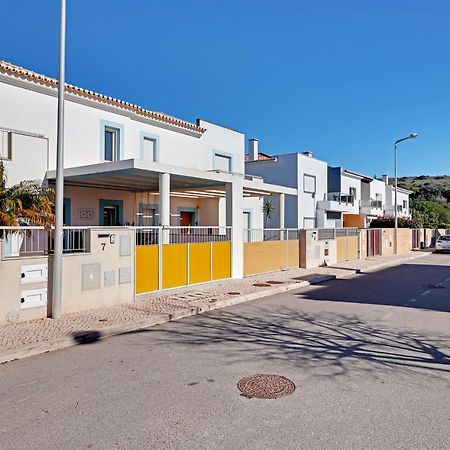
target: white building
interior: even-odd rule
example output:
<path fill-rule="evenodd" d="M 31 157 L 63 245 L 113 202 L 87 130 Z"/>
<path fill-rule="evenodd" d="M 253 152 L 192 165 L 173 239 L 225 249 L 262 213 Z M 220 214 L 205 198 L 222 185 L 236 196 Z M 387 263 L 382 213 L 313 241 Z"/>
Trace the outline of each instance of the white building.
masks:
<path fill-rule="evenodd" d="M 365 214 L 368 223 L 375 218 L 385 214 L 386 204 L 386 185 L 384 181 L 373 178 L 369 179 L 369 178 L 361 183 L 361 214 Z"/>
<path fill-rule="evenodd" d="M 328 186 L 328 191 L 318 203 L 318 217 L 321 217 L 320 221 L 326 227 L 356 226 L 360 221 L 361 187 L 362 181 L 371 181 L 367 177 L 358 173 L 339 167 L 328 167 L 328 174 L 327 178 Z"/>
<path fill-rule="evenodd" d="M 255 228 L 263 228 L 262 197 L 271 194 L 282 195 L 297 192 L 286 187 L 267 185 L 262 178 L 245 177 L 244 172 L 245 134 L 202 120 L 192 123 L 177 118 L 71 85 L 67 85 L 65 107 L 65 161 L 64 220 L 66 225 L 81 226 L 153 225 L 170 226 L 233 226 L 233 251 L 242 258 L 243 220 Z M 5 164 L 9 185 L 27 179 L 38 179 L 53 185 L 55 179 L 56 151 L 57 85 L 56 80 L 5 62 L 0 62 L 0 156 Z M 242 263 L 234 262 L 233 276 L 242 276 Z"/>
<path fill-rule="evenodd" d="M 399 217 L 411 217 L 410 206 L 410 201 L 409 197 L 412 191 L 397 187 L 397 211 Z M 389 182 L 388 176 L 384 174 L 383 178 L 383 182 L 385 186 L 386 203 L 385 210 L 385 215 L 395 216 L 395 190 L 394 186 L 390 185 Z"/>
<path fill-rule="evenodd" d="M 285 197 L 285 226 L 289 228 L 312 228 L 325 226 L 317 217 L 317 203 L 327 195 L 327 163 L 312 157 L 312 152 L 281 154 L 270 156 L 259 152 L 257 139 L 250 139 L 249 144 L 249 154 L 247 158 L 245 170 L 247 174 L 256 175 L 273 184 L 281 184 L 296 189 L 298 194 Z M 277 217 L 271 217 L 268 221 L 268 227 L 278 227 Z M 278 198 L 268 197 L 273 200 L 275 209 L 279 209 Z"/>

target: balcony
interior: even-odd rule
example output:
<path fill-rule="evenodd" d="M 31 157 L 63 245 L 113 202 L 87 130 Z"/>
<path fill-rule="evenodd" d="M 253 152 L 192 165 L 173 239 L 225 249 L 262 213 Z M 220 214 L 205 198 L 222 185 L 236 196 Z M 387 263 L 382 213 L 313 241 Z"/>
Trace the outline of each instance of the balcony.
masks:
<path fill-rule="evenodd" d="M 359 206 L 355 199 L 353 195 L 347 193 L 335 192 L 329 192 L 324 195 L 324 201 L 318 201 L 317 208 L 328 211 L 345 212 L 359 213 Z"/>
<path fill-rule="evenodd" d="M 380 216 L 384 214 L 384 209 L 382 200 L 375 200 L 371 199 L 370 201 L 365 201 L 361 202 L 361 214 L 363 214 L 371 216 Z"/>

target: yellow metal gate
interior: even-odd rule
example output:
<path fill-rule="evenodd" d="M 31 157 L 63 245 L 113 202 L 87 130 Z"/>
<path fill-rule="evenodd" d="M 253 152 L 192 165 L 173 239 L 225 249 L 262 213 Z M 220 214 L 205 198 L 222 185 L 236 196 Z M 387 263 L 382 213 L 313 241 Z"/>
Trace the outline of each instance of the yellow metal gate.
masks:
<path fill-rule="evenodd" d="M 337 229 L 336 232 L 337 259 L 337 261 L 344 261 L 358 259 L 359 257 L 359 229 L 347 228 L 349 229 Z"/>
<path fill-rule="evenodd" d="M 136 295 L 154 291 L 231 278 L 231 244 L 229 227 L 172 227 L 163 231 L 161 227 L 136 228 Z M 162 243 L 163 233 L 165 233 L 167 243 Z"/>

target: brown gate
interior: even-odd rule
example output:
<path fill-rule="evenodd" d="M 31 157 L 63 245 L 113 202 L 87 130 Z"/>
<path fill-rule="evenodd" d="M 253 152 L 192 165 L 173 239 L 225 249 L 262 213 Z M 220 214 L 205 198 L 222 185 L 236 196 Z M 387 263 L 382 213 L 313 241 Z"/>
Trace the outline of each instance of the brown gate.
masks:
<path fill-rule="evenodd" d="M 381 255 L 382 251 L 382 229 L 367 229 L 367 256 Z"/>

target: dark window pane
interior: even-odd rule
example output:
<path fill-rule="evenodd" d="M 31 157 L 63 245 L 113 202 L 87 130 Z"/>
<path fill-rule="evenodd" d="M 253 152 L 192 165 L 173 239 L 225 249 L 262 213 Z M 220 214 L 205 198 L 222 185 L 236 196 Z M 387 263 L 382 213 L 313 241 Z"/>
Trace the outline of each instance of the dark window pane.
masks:
<path fill-rule="evenodd" d="M 113 154 L 114 136 L 114 132 L 107 130 L 105 130 L 105 154 L 104 159 L 107 161 L 112 161 L 113 159 Z"/>

